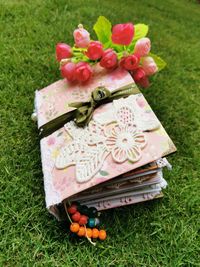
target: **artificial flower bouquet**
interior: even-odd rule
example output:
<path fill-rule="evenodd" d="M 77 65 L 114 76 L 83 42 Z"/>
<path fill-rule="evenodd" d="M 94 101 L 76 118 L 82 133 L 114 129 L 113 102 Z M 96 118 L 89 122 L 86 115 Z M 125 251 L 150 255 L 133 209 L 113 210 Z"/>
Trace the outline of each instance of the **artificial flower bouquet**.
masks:
<path fill-rule="evenodd" d="M 171 166 L 165 157 L 176 150 L 174 145 L 142 94 L 136 84 L 146 87 L 149 85 L 149 77 L 154 74 L 165 66 L 164 61 L 150 52 L 150 40 L 146 37 L 148 26 L 141 24 L 133 25 L 132 23 L 120 24 L 113 26 L 106 18 L 101 16 L 94 25 L 94 29 L 98 37 L 98 41 L 90 40 L 90 34 L 80 25 L 74 32 L 75 45 L 71 47 L 63 43 L 58 43 L 56 47 L 56 56 L 60 64 L 61 73 L 64 79 L 58 81 L 36 92 L 35 101 L 35 108 L 32 118 L 37 120 L 39 132 L 46 201 L 46 205 L 49 211 L 59 219 L 67 218 L 71 222 L 70 231 L 81 237 L 85 236 L 93 244 L 95 239 L 106 240 L 106 232 L 100 225 L 99 211 L 163 197 L 162 189 L 166 187 L 167 183 L 164 179 L 162 169 Z"/>
<path fill-rule="evenodd" d="M 91 77 L 93 73 L 92 66 L 98 63 L 101 67 L 111 71 L 118 67 L 124 68 L 125 70 L 129 71 L 135 82 L 143 87 L 149 87 L 149 77 L 164 68 L 166 64 L 161 58 L 151 53 L 151 40 L 146 36 L 148 32 L 148 26 L 144 24 L 139 24 L 133 25 L 132 23 L 118 24 L 112 27 L 111 23 L 105 17 L 100 16 L 93 28 L 99 40 L 90 40 L 90 35 L 88 31 L 84 29 L 82 24 L 79 24 L 77 29 L 73 33 L 75 45 L 72 47 L 64 43 L 58 43 L 56 46 L 56 55 L 57 59 L 60 63 L 61 76 L 71 82 L 77 81 L 80 82 L 87 82 Z"/>

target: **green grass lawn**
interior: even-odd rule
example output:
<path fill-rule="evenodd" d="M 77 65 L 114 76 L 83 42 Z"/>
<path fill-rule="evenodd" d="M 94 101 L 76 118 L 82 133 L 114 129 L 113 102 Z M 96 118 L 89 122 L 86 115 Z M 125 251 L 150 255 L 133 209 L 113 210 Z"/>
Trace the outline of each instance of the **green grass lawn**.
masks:
<path fill-rule="evenodd" d="M 198 1 L 180 0 L 123 0 L 76 0 L 72 1 L 62 0 L 31 1 L 15 0 L 0 0 L 0 144 L 0 204 L 0 266 L 127 266 L 165 266 L 169 267 L 188 266 L 200 266 L 200 240 L 199 236 L 200 214 L 200 102 L 200 7 Z M 169 183 L 163 199 L 104 212 L 103 218 L 108 234 L 108 239 L 94 247 L 84 240 L 80 242 L 69 240 L 67 229 L 50 215 L 45 208 L 39 141 L 36 127 L 30 119 L 33 107 L 34 91 L 60 79 L 58 67 L 54 59 L 55 44 L 60 41 L 73 43 L 72 34 L 78 23 L 83 23 L 92 33 L 92 26 L 100 14 L 110 19 L 113 24 L 131 21 L 135 23 L 143 22 L 150 26 L 149 35 L 153 43 L 152 50 L 166 60 L 168 67 L 153 79 L 153 85 L 148 89 L 142 91 L 177 147 L 178 152 L 170 157 L 170 161 L 174 167 L 172 172 L 165 171 L 165 176 Z"/>

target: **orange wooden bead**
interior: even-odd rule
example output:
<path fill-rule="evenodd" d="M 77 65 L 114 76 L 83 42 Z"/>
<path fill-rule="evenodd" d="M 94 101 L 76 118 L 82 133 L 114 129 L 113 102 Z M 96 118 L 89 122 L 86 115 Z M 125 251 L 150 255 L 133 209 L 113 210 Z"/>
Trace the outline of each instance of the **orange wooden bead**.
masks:
<path fill-rule="evenodd" d="M 79 230 L 77 234 L 77 235 L 81 237 L 84 236 L 85 236 L 86 230 L 85 232 L 85 227 L 81 226 L 80 226 Z"/>
<path fill-rule="evenodd" d="M 101 240 L 105 240 L 107 235 L 106 236 L 106 231 L 104 230 L 100 230 L 99 233 L 99 239 Z"/>
<path fill-rule="evenodd" d="M 70 231 L 74 233 L 77 233 L 79 231 L 80 227 L 78 223 L 72 223 L 70 226 Z"/>
<path fill-rule="evenodd" d="M 93 237 L 92 236 L 92 229 L 88 228 L 86 228 L 86 232 L 85 236 L 87 236 L 89 238 Z"/>
<path fill-rule="evenodd" d="M 99 234 L 99 230 L 97 228 L 93 228 L 92 231 L 92 238 L 98 238 Z"/>

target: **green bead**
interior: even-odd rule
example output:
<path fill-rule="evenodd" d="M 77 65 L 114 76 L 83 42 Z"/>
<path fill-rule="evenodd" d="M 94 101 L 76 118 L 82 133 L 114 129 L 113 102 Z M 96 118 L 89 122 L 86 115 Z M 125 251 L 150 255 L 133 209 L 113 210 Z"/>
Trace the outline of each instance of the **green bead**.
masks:
<path fill-rule="evenodd" d="M 90 207 L 88 210 L 89 216 L 93 218 L 96 217 L 98 212 L 96 208 L 94 207 Z"/>
<path fill-rule="evenodd" d="M 89 211 L 89 210 L 87 206 L 85 205 L 81 205 L 83 206 L 80 206 L 78 210 L 79 210 L 79 212 L 83 215 L 87 215 L 88 217 Z"/>
<path fill-rule="evenodd" d="M 88 222 L 88 226 L 91 228 L 94 228 L 95 226 L 95 218 L 89 218 Z"/>

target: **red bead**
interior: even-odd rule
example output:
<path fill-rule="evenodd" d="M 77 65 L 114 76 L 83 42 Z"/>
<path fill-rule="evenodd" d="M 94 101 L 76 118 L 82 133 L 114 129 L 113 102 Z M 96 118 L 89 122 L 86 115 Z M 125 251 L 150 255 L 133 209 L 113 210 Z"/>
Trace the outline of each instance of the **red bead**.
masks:
<path fill-rule="evenodd" d="M 88 217 L 84 215 L 81 215 L 79 221 L 78 220 L 79 225 L 86 225 L 88 221 Z"/>
<path fill-rule="evenodd" d="M 74 204 L 70 206 L 70 208 L 69 206 L 67 210 L 69 214 L 73 214 L 76 213 L 77 209 L 77 205 Z"/>
<path fill-rule="evenodd" d="M 76 212 L 71 216 L 73 217 L 71 217 L 74 222 L 78 222 L 80 219 L 81 215 L 78 211 Z"/>

